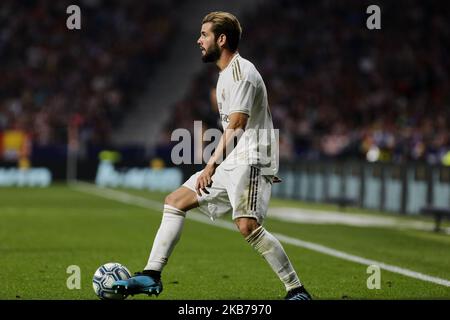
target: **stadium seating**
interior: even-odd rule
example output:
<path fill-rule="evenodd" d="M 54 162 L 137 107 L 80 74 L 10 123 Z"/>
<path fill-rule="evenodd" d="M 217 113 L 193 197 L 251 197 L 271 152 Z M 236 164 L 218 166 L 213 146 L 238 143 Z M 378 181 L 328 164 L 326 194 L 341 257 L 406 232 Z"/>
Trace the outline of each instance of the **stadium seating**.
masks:
<path fill-rule="evenodd" d="M 125 1 L 81 1 L 81 30 L 68 30 L 66 26 L 66 9 L 72 1 L 24 1 L 4 0 L 2 4 L 2 23 L 0 45 L 0 59 L 2 63 L 0 82 L 0 134 L 13 128 L 26 131 L 35 147 L 67 144 L 67 127 L 69 123 L 78 125 L 81 142 L 87 144 L 104 145 L 109 143 L 112 130 L 119 126 L 123 118 L 132 108 L 136 98 L 142 93 L 156 63 L 160 63 L 164 58 L 163 48 L 167 39 L 174 31 L 172 8 L 181 0 L 131 2 Z"/>
<path fill-rule="evenodd" d="M 366 1 L 304 1 L 284 0 L 280 1 L 265 1 L 257 8 L 241 18 L 244 31 L 240 51 L 242 56 L 250 59 L 262 74 L 268 89 L 269 100 L 276 127 L 280 129 L 281 160 L 355 158 L 392 162 L 417 161 L 439 164 L 450 148 L 450 65 L 447 58 L 450 47 L 450 38 L 445 35 L 450 26 L 447 16 L 449 9 L 445 2 L 401 1 L 378 1 L 382 14 L 382 30 L 369 31 L 366 27 Z M 192 127 L 192 121 L 201 119 L 209 126 L 217 126 L 216 113 L 211 108 L 210 91 L 215 85 L 217 73 L 212 66 L 199 74 L 186 98 L 174 106 L 174 114 L 167 126 L 167 133 L 177 127 Z"/>
<path fill-rule="evenodd" d="M 284 0 L 280 1 L 264 1 L 240 17 L 244 30 L 240 52 L 254 63 L 262 75 L 268 88 L 269 100 L 276 127 L 280 129 L 280 160 L 354 158 L 393 162 L 416 161 L 434 164 L 441 163 L 450 150 L 450 66 L 447 57 L 450 50 L 448 8 L 444 1 L 428 2 L 418 0 L 378 1 L 382 14 L 382 30 L 366 29 L 366 2 L 355 1 L 335 2 L 325 0 L 305 1 Z M 184 0 L 146 1 L 138 4 L 121 1 L 105 2 L 84 0 L 83 4 L 82 30 L 68 31 L 63 20 L 70 1 L 22 1 L 4 0 L 2 4 L 2 27 L 0 41 L 0 58 L 3 62 L 0 80 L 0 135 L 11 128 L 25 130 L 32 142 L 33 148 L 67 143 L 67 123 L 75 123 L 79 126 L 81 143 L 102 146 L 111 144 L 111 131 L 117 129 L 144 89 L 155 63 L 164 60 L 163 46 L 166 38 L 175 33 L 173 9 Z M 193 120 L 201 120 L 209 127 L 218 127 L 217 115 L 211 98 L 217 78 L 216 67 L 209 65 L 194 80 L 184 99 L 173 105 L 173 115 L 161 135 L 161 144 L 154 149 L 161 159 L 170 159 L 170 133 L 177 128 L 192 128 Z"/>

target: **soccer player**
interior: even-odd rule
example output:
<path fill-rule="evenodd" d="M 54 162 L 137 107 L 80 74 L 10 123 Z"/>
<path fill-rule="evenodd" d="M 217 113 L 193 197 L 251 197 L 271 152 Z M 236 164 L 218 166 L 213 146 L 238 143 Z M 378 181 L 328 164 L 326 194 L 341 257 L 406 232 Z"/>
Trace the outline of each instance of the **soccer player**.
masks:
<path fill-rule="evenodd" d="M 161 273 L 180 237 L 187 211 L 197 208 L 213 219 L 232 211 L 232 217 L 237 227 L 246 240 L 258 253 L 262 255 L 284 285 L 287 292 L 285 299 L 292 300 L 310 300 L 311 296 L 304 288 L 280 242 L 262 226 L 267 211 L 271 193 L 272 183 L 278 182 L 275 175 L 278 169 L 278 143 L 274 133 L 271 115 L 268 104 L 266 88 L 261 76 L 252 63 L 240 56 L 237 50 L 242 31 L 240 24 L 235 16 L 226 12 L 212 12 L 204 17 L 201 28 L 201 33 L 197 43 L 200 47 L 203 62 L 211 62 L 216 64 L 220 71 L 216 91 L 217 102 L 224 131 L 214 153 L 203 170 L 194 174 L 179 188 L 166 197 L 161 224 L 154 240 L 152 249 L 147 264 L 142 272 L 127 280 L 116 281 L 112 287 L 118 292 L 128 294 L 146 293 L 158 295 L 162 290 Z"/>

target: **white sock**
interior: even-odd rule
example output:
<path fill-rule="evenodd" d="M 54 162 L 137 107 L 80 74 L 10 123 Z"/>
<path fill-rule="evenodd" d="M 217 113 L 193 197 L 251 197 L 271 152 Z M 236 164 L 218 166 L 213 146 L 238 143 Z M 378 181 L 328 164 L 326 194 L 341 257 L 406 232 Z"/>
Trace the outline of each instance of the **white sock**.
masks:
<path fill-rule="evenodd" d="M 154 240 L 152 249 L 146 266 L 143 270 L 149 270 L 162 271 L 163 267 L 167 264 L 168 259 L 180 237 L 184 222 L 186 213 L 176 208 L 166 204 L 164 208 L 161 224 Z"/>
<path fill-rule="evenodd" d="M 301 286 L 301 283 L 279 240 L 272 235 L 261 226 L 260 226 L 249 235 L 246 239 L 265 259 L 284 284 L 287 291 Z"/>

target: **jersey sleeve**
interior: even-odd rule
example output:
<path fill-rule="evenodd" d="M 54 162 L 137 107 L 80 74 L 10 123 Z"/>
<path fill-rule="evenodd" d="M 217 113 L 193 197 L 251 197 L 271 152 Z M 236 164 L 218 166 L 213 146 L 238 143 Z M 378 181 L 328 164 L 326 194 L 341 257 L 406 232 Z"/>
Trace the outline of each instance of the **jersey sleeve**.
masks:
<path fill-rule="evenodd" d="M 240 112 L 247 114 L 249 116 L 251 116 L 251 110 L 254 103 L 255 96 L 256 92 L 256 88 L 250 81 L 246 80 L 242 80 L 240 81 L 234 82 L 231 88 L 230 95 L 230 108 L 229 113 Z"/>

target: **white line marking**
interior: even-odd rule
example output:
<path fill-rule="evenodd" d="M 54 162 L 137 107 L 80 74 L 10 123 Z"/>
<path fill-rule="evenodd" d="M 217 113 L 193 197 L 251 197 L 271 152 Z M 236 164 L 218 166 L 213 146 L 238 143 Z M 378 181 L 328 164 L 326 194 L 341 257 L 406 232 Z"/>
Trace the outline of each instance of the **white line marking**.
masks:
<path fill-rule="evenodd" d="M 347 213 L 323 210 L 313 210 L 288 207 L 270 207 L 268 214 L 270 218 L 284 221 L 308 224 L 319 224 L 348 225 L 356 227 L 378 227 L 404 229 L 414 229 L 427 231 L 431 231 L 434 227 L 434 223 L 411 219 L 405 220 L 395 216 L 378 216 L 359 213 Z M 450 234 L 450 228 L 445 228 L 441 228 L 445 233 Z"/>
<path fill-rule="evenodd" d="M 437 284 L 443 286 L 450 287 L 450 281 L 445 279 L 431 276 L 407 269 L 377 261 L 353 255 L 318 244 L 290 237 L 277 233 L 271 233 L 282 242 L 314 251 L 345 260 L 365 265 L 377 265 L 382 269 L 416 279 Z M 120 202 L 138 206 L 148 209 L 158 210 L 162 211 L 164 205 L 160 202 L 133 195 L 120 191 L 98 187 L 88 183 L 78 182 L 69 185 L 73 189 L 81 192 L 95 195 Z M 233 223 L 221 220 L 212 221 L 204 215 L 196 212 L 189 212 L 187 218 L 195 221 L 222 228 L 237 231 L 236 227 Z"/>

